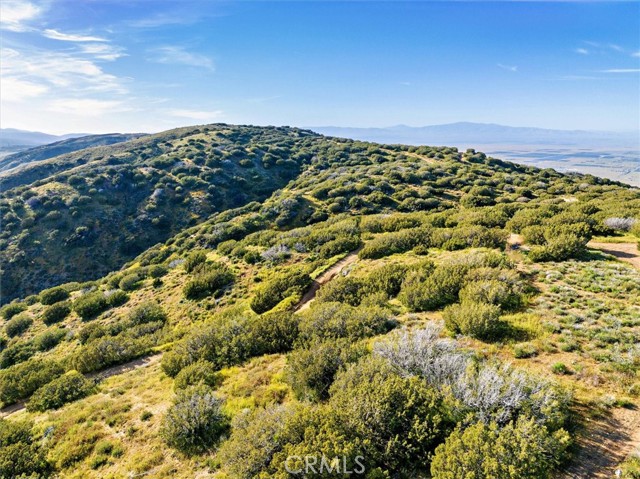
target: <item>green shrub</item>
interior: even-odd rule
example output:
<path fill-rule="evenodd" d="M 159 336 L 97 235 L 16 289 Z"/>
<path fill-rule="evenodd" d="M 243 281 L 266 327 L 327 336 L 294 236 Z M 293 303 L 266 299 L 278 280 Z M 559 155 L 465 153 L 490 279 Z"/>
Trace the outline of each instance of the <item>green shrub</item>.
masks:
<path fill-rule="evenodd" d="M 324 341 L 316 340 L 310 343 L 308 347 L 296 349 L 288 355 L 285 371 L 285 378 L 290 385 L 296 397 L 300 400 L 320 401 L 329 398 L 329 389 L 338 371 L 348 363 L 353 362 L 367 352 L 363 346 L 352 345 L 343 340 L 334 340 Z"/>
<path fill-rule="evenodd" d="M 25 361 L 32 357 L 37 352 L 33 341 L 17 341 L 12 343 L 4 349 L 0 355 L 0 368 L 8 368 L 8 367 Z"/>
<path fill-rule="evenodd" d="M 120 306 L 124 304 L 129 300 L 129 296 L 124 291 L 120 290 L 114 290 L 108 291 L 105 295 L 106 301 L 109 308 Z"/>
<path fill-rule="evenodd" d="M 310 285 L 312 281 L 309 275 L 303 269 L 297 268 L 292 268 L 283 272 L 271 275 L 268 281 L 260 285 L 255 289 L 253 298 L 251 299 L 250 306 L 256 313 L 261 314 L 268 311 L 274 307 L 285 298 L 292 295 L 302 295 Z"/>
<path fill-rule="evenodd" d="M 383 234 L 366 243 L 359 253 L 359 257 L 363 259 L 377 259 L 394 254 L 408 251 L 419 245 L 428 247 L 431 246 L 431 239 L 432 231 L 427 228 L 418 228 L 410 230 L 405 230 Z"/>
<path fill-rule="evenodd" d="M 394 297 L 398 295 L 400 291 L 402 283 L 406 277 L 408 268 L 404 264 L 390 263 L 377 268 L 370 273 L 364 280 L 364 294 L 372 294 L 380 292 L 384 293 L 389 297 Z"/>
<path fill-rule="evenodd" d="M 45 309 L 43 313 L 42 319 L 45 325 L 50 325 L 62 321 L 70 314 L 71 310 L 71 303 L 67 301 L 64 301 L 53 304 Z"/>
<path fill-rule="evenodd" d="M 522 418 L 515 423 L 511 422 L 501 429 L 494 423 L 487 424 L 479 422 L 465 429 L 456 429 L 437 450 L 431 465 L 431 472 L 434 479 L 492 478 L 509 479 L 542 479 L 549 478 L 553 470 L 560 462 L 570 442 L 569 436 L 562 428 L 551 435 L 544 426 L 536 423 L 534 419 Z M 468 471 L 475 471 L 472 476 Z"/>
<path fill-rule="evenodd" d="M 100 370 L 113 365 L 123 363 L 135 358 L 142 356 L 148 352 L 148 348 L 138 341 L 119 337 L 103 338 L 89 343 L 85 345 L 70 357 L 70 363 L 72 367 L 82 373 L 87 373 Z"/>
<path fill-rule="evenodd" d="M 356 250 L 361 244 L 360 238 L 356 236 L 341 236 L 322 245 L 319 250 L 319 254 L 321 258 L 330 258 L 342 253 L 347 253 Z"/>
<path fill-rule="evenodd" d="M 461 302 L 469 301 L 474 302 L 478 302 L 496 305 L 503 308 L 512 307 L 520 304 L 521 299 L 517 293 L 513 292 L 507 282 L 496 279 L 486 279 L 482 280 L 471 281 L 460 291 L 459 296 Z"/>
<path fill-rule="evenodd" d="M 196 267 L 206 262 L 207 256 L 205 250 L 197 250 L 189 254 L 184 263 L 185 272 L 190 273 L 196 269 Z"/>
<path fill-rule="evenodd" d="M 443 312 L 443 317 L 446 326 L 451 332 L 464 334 L 479 339 L 493 339 L 500 329 L 500 308 L 495 305 L 471 301 L 465 301 L 465 302 L 448 306 Z"/>
<path fill-rule="evenodd" d="M 343 277 L 338 277 L 322 287 L 318 292 L 315 299 L 318 302 L 337 302 L 353 306 L 357 306 L 361 303 L 364 291 L 364 282 L 361 278 Z"/>
<path fill-rule="evenodd" d="M 0 478 L 29 478 L 48 477 L 52 469 L 46 458 L 46 451 L 41 442 L 32 433 L 33 423 L 25 420 L 20 421 L 0 419 Z"/>
<path fill-rule="evenodd" d="M 174 382 L 174 389 L 176 392 L 199 384 L 203 384 L 211 388 L 219 386 L 222 381 L 222 377 L 215 369 L 213 364 L 208 361 L 201 360 L 187 366 L 176 375 Z"/>
<path fill-rule="evenodd" d="M 564 363 L 560 362 L 557 362 L 552 365 L 551 369 L 554 374 L 562 375 L 569 374 L 570 374 L 570 370 L 569 369 Z"/>
<path fill-rule="evenodd" d="M 521 343 L 514 346 L 514 357 L 519 359 L 523 359 L 532 357 L 538 354 L 537 348 L 533 344 L 529 343 Z"/>
<path fill-rule="evenodd" d="M 35 347 L 40 351 L 45 351 L 49 350 L 53 348 L 65 337 L 67 333 L 65 329 L 61 328 L 50 328 L 34 338 L 33 342 Z"/>
<path fill-rule="evenodd" d="M 20 302 L 14 302 L 3 306 L 0 310 L 0 316 L 6 320 L 10 320 L 14 316 L 28 309 L 27 304 Z"/>
<path fill-rule="evenodd" d="M 249 320 L 248 325 L 247 341 L 249 341 L 252 346 L 251 356 L 257 356 L 268 354 L 284 353 L 291 350 L 298 336 L 298 318 L 293 312 L 284 310 L 269 312 Z"/>
<path fill-rule="evenodd" d="M 94 383 L 76 371 L 72 371 L 46 384 L 34 392 L 27 405 L 27 410 L 32 411 L 45 411 L 51 409 L 57 409 L 68 403 L 90 395 L 95 389 Z"/>
<path fill-rule="evenodd" d="M 131 310 L 128 315 L 128 319 L 133 325 L 137 325 L 154 322 L 165 322 L 167 319 L 167 315 L 161 306 L 156 301 L 145 301 Z"/>
<path fill-rule="evenodd" d="M 62 287 L 55 287 L 42 291 L 39 296 L 40 302 L 44 305 L 52 305 L 61 301 L 65 300 L 69 298 L 69 292 Z"/>
<path fill-rule="evenodd" d="M 388 471 L 408 470 L 412 469 L 411 465 L 422 466 L 424 458 L 430 456 L 438 445 L 444 440 L 452 425 L 448 418 L 449 412 L 443 403 L 441 395 L 433 389 L 423 380 L 416 377 L 400 377 L 384 360 L 365 357 L 338 374 L 330 390 L 330 406 L 345 424 L 347 430 L 368 442 L 367 461 L 384 466 Z"/>
<path fill-rule="evenodd" d="M 368 307 L 361 306 L 357 308 L 336 302 L 316 303 L 310 308 L 299 314 L 299 335 L 302 342 L 308 341 L 314 338 L 328 339 L 333 338 L 349 338 L 354 340 L 369 337 L 387 332 L 395 326 L 396 322 L 392 314 L 386 309 L 374 306 Z"/>
<path fill-rule="evenodd" d="M 8 337 L 12 338 L 13 337 L 21 335 L 28 330 L 33 323 L 32 319 L 27 313 L 23 313 L 19 315 L 14 317 L 6 322 L 5 327 L 5 331 Z"/>
<path fill-rule="evenodd" d="M 532 225 L 534 226 L 529 226 L 522 229 L 521 233 L 526 243 L 533 245 L 544 245 L 547 241 L 545 236 L 546 228 L 542 226 L 538 225 Z"/>
<path fill-rule="evenodd" d="M 121 290 L 126 291 L 132 291 L 138 288 L 141 280 L 140 276 L 136 273 L 131 273 L 124 276 L 119 282 L 118 286 Z"/>
<path fill-rule="evenodd" d="M 211 389 L 203 385 L 198 385 L 189 388 L 179 393 L 174 402 L 163 419 L 160 434 L 168 445 L 186 454 L 194 454 L 201 453 L 213 447 L 228 427 L 228 421 L 222 410 L 223 401 L 215 396 Z"/>
<path fill-rule="evenodd" d="M 42 386 L 64 373 L 63 369 L 57 362 L 41 359 L 32 359 L 21 364 L 16 365 L 4 370 L 0 371 L 0 399 L 4 405 L 12 404 L 20 400 L 25 399 Z"/>
<path fill-rule="evenodd" d="M 457 298 L 464 281 L 468 268 L 461 265 L 441 265 L 434 269 L 429 265 L 409 274 L 403 283 L 399 297 L 400 301 L 408 308 L 413 311 L 426 311 L 433 310 L 454 302 Z"/>
<path fill-rule="evenodd" d="M 535 262 L 562 261 L 572 258 L 578 258 L 586 252 L 586 245 L 589 239 L 577 236 L 574 234 L 561 234 L 550 238 L 545 246 L 540 246 L 532 247 L 528 255 L 531 260 Z"/>
<path fill-rule="evenodd" d="M 232 282 L 234 278 L 233 275 L 225 265 L 220 263 L 213 264 L 204 264 L 198 268 L 193 278 L 186 283 L 183 289 L 183 293 L 187 299 L 198 299 L 207 296 L 217 294 L 223 288 Z"/>
<path fill-rule="evenodd" d="M 220 317 L 198 328 L 194 329 L 183 339 L 175 345 L 174 349 L 164 354 L 161 365 L 164 372 L 173 378 L 186 366 L 200 360 L 211 361 L 216 369 L 236 364 L 250 357 L 254 347 L 247 332 L 248 321 L 243 317 Z"/>
<path fill-rule="evenodd" d="M 152 278 L 156 279 L 160 278 L 165 275 L 168 271 L 166 267 L 162 265 L 151 265 L 148 269 L 148 275 Z"/>
<path fill-rule="evenodd" d="M 86 293 L 76 299 L 73 304 L 74 311 L 80 316 L 82 320 L 89 320 L 94 318 L 107 309 L 108 309 L 109 305 L 103 291 L 95 291 L 93 292 Z"/>

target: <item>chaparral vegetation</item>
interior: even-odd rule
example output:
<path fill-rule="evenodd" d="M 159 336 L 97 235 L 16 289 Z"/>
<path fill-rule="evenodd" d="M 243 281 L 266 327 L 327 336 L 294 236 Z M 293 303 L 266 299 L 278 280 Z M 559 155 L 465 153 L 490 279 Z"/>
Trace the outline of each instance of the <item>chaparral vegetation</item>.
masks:
<path fill-rule="evenodd" d="M 579 454 L 592 421 L 624 413 L 635 414 L 640 394 L 640 270 L 591 245 L 625 243 L 636 249 L 640 238 L 640 190 L 597 177 L 522 166 L 457 148 L 374 144 L 321 136 L 308 130 L 216 124 L 175 130 L 32 162 L 0 177 L 2 294 L 0 360 L 0 477 L 137 477 L 255 479 L 302 477 L 286 471 L 289 457 L 340 457 L 351 471 L 362 462 L 365 478 L 517 479 L 561 477 Z M 623 478 L 638 478 L 639 461 L 632 457 L 619 466 Z M 325 469 L 305 477 L 336 477 Z"/>

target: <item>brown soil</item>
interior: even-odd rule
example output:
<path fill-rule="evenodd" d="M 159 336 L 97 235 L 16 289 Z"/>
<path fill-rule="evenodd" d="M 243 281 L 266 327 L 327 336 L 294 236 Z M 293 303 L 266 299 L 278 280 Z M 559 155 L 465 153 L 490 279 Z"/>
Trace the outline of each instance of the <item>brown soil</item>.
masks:
<path fill-rule="evenodd" d="M 603 252 L 614 256 L 620 260 L 628 263 L 634 266 L 635 268 L 640 269 L 640 254 L 638 250 L 638 245 L 635 243 L 610 243 L 590 242 L 586 245 L 590 248 L 599 250 Z"/>
<path fill-rule="evenodd" d="M 323 273 L 314 280 L 309 290 L 305 293 L 296 307 L 296 311 L 300 311 L 306 309 L 310 306 L 310 302 L 313 301 L 320 287 L 330 281 L 335 277 L 347 266 L 357 261 L 359 250 L 357 250 L 350 253 L 341 260 L 337 262 L 330 268 Z"/>
<path fill-rule="evenodd" d="M 640 410 L 634 409 L 617 408 L 612 410 L 610 414 L 605 417 L 590 420 L 586 423 L 584 432 L 576 438 L 578 449 L 565 471 L 559 475 L 557 479 L 595 479 L 614 478 L 617 467 L 625 458 L 640 446 Z"/>

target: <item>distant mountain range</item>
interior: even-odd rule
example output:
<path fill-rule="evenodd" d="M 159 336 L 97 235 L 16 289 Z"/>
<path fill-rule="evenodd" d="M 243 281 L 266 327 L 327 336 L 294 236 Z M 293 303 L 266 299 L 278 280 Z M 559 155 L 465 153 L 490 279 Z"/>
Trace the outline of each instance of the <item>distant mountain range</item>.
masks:
<path fill-rule="evenodd" d="M 71 138 L 56 142 L 31 148 L 0 158 L 0 172 L 6 171 L 32 162 L 44 160 L 60 155 L 73 152 L 87 148 L 110 145 L 138 138 L 146 134 L 136 133 L 138 134 L 112 134 L 92 135 L 82 136 L 78 138 Z M 36 135 L 52 136 L 46 134 L 36 133 Z"/>
<path fill-rule="evenodd" d="M 86 136 L 84 133 L 76 133 L 61 135 L 53 135 L 45 133 L 22 130 L 10 128 L 2 128 L 0 131 L 0 149 L 13 149 L 17 150 L 51 143 L 71 138 Z"/>
<path fill-rule="evenodd" d="M 640 132 L 616 132 L 573 130 L 559 130 L 525 127 L 515 127 L 493 124 L 459 122 L 447 124 L 417 127 L 400 125 L 383 128 L 360 128 L 327 126 L 319 127 L 309 127 L 309 129 L 325 135 L 384 143 L 395 143 L 421 145 L 469 147 L 474 148 L 489 145 L 510 145 L 555 146 L 597 148 L 611 147 L 620 148 L 640 148 Z"/>

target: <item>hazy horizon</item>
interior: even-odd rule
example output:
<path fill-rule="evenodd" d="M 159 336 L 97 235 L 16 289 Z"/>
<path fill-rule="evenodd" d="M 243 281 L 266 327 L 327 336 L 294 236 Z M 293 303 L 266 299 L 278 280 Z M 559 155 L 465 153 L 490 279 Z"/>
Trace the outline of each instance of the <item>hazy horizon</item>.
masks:
<path fill-rule="evenodd" d="M 400 124 L 422 126 L 463 121 L 551 129 L 605 131 L 639 131 L 640 123 L 640 2 L 286 2 L 119 2 L 100 0 L 79 3 L 62 0 L 6 0 L 1 3 L 2 53 L 2 126 L 51 133 L 155 132 L 186 125 L 222 122 L 233 124 L 362 127 L 386 127 Z"/>

